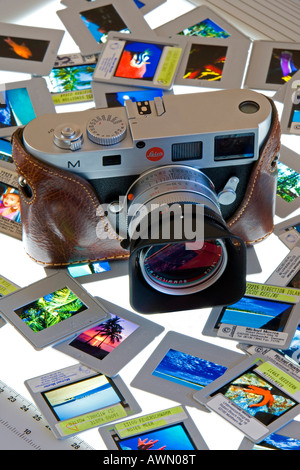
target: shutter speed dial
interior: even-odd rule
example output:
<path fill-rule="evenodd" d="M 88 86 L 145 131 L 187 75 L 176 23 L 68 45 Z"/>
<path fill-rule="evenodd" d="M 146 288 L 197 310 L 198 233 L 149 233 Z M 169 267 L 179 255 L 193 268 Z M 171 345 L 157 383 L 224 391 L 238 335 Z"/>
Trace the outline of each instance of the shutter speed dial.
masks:
<path fill-rule="evenodd" d="M 98 115 L 89 121 L 87 125 L 87 135 L 90 140 L 95 143 L 99 145 L 103 145 L 108 146 L 118 143 L 124 139 L 126 135 L 127 129 L 125 122 L 119 117 L 110 113 L 103 113 Z"/>

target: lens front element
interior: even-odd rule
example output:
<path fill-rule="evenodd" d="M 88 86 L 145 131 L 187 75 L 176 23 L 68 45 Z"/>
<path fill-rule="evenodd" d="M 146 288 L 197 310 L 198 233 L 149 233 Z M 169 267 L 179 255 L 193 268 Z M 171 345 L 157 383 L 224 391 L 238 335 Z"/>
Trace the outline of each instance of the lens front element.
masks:
<path fill-rule="evenodd" d="M 166 294 L 177 295 L 184 295 L 198 292 L 212 285 L 222 275 L 227 263 L 227 254 L 226 249 L 222 240 L 205 240 L 199 244 L 199 242 L 189 243 L 178 243 L 158 245 L 154 245 L 141 251 L 140 258 L 140 263 L 141 271 L 147 283 L 155 289 Z"/>

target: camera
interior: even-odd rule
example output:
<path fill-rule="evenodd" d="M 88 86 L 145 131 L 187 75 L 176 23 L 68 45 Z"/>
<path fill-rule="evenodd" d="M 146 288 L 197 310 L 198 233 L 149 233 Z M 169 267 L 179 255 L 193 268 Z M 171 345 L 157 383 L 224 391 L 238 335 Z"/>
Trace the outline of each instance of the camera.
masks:
<path fill-rule="evenodd" d="M 218 91 L 165 96 L 142 102 L 127 100 L 124 107 L 93 109 L 72 113 L 41 115 L 25 126 L 23 134 L 24 145 L 30 154 L 52 165 L 77 174 L 89 180 L 105 209 L 105 213 L 123 240 L 122 244 L 129 252 L 130 301 L 133 308 L 142 313 L 153 313 L 194 309 L 234 303 L 243 296 L 246 284 L 246 247 L 242 240 L 229 231 L 225 221 L 240 207 L 253 166 L 259 158 L 261 147 L 269 132 L 272 116 L 272 107 L 269 99 L 260 93 L 244 89 Z"/>

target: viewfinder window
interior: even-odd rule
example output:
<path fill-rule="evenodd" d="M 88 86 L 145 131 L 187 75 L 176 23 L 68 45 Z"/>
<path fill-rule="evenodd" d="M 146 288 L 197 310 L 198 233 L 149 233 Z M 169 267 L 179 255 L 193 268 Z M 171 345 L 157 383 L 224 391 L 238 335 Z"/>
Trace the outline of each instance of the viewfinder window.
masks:
<path fill-rule="evenodd" d="M 244 133 L 242 134 L 234 134 L 219 136 L 215 137 L 215 161 L 228 160 L 242 158 L 254 158 L 254 153 L 255 133 Z"/>

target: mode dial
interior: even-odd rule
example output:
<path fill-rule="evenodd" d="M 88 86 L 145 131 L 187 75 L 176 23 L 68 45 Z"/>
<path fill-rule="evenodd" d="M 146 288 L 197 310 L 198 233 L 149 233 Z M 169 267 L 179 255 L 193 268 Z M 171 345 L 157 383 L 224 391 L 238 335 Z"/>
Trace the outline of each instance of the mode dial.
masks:
<path fill-rule="evenodd" d="M 125 138 L 127 130 L 126 124 L 122 118 L 108 112 L 106 113 L 102 113 L 98 115 L 89 121 L 87 125 L 87 135 L 90 140 L 96 144 L 108 146 L 113 145 L 121 141 Z"/>

